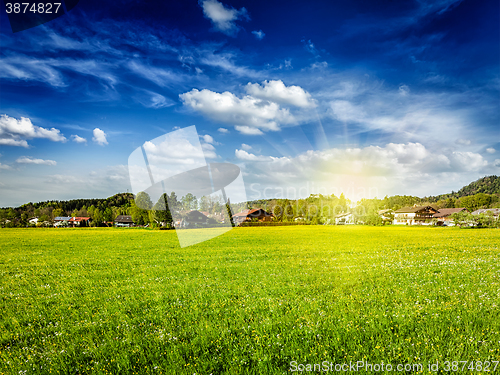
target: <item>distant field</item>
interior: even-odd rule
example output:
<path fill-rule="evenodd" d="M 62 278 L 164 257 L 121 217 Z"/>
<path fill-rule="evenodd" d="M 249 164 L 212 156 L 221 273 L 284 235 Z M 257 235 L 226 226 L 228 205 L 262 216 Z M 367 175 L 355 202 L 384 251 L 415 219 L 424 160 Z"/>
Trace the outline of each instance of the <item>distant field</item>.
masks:
<path fill-rule="evenodd" d="M 183 249 L 179 248 L 175 232 L 135 229 L 0 229 L 0 373 L 13 374 L 99 373 L 208 374 L 281 374 L 300 364 L 328 362 L 341 363 L 357 362 L 395 364 L 455 361 L 500 361 L 500 229 L 473 230 L 452 228 L 337 226 L 299 226 L 292 227 L 237 228 L 215 239 Z"/>

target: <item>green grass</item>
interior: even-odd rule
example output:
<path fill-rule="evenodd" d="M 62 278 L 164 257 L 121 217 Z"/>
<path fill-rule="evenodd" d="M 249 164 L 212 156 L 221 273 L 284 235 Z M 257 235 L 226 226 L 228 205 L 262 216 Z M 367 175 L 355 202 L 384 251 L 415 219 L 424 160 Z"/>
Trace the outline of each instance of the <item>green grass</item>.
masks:
<path fill-rule="evenodd" d="M 70 374 L 85 373 L 105 374 L 128 373 L 179 374 L 279 374 L 290 372 L 291 362 L 306 363 L 365 361 L 371 363 L 422 363 L 465 360 L 472 361 L 500 360 L 500 229 L 462 230 L 453 228 L 296 226 L 292 227 L 238 228 L 207 242 L 180 249 L 174 232 L 130 229 L 0 229 L 0 373 Z"/>

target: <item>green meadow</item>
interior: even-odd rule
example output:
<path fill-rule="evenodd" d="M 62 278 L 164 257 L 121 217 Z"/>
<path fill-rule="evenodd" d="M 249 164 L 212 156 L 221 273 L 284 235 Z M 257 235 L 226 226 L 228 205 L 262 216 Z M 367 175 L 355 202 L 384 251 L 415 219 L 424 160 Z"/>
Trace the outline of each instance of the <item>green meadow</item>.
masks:
<path fill-rule="evenodd" d="M 467 361 L 468 373 L 493 373 L 495 361 L 500 361 L 500 230 L 416 227 L 317 226 L 237 228 L 209 241 L 181 249 L 174 231 L 135 229 L 0 229 L 0 374 L 269 374 L 306 373 L 305 364 L 364 362 L 393 364 L 439 363 L 441 373 L 447 361 Z"/>

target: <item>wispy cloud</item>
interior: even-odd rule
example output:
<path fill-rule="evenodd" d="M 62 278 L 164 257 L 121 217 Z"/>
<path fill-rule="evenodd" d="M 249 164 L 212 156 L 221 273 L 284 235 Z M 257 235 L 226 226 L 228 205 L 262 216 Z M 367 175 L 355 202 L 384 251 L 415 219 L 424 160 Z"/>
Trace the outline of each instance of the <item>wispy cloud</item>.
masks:
<path fill-rule="evenodd" d="M 167 68 L 160 68 L 146 65 L 137 61 L 131 61 L 126 65 L 131 71 L 140 76 L 156 84 L 161 87 L 165 87 L 170 86 L 173 84 L 181 82 L 183 75 L 173 71 Z"/>
<path fill-rule="evenodd" d="M 375 81 L 358 82 L 354 79 L 350 82 L 344 81 L 340 84 L 333 84 L 330 90 L 316 93 L 322 113 L 343 124 L 350 134 L 354 134 L 358 131 L 383 132 L 390 135 L 393 141 L 403 141 L 420 142 L 427 145 L 431 143 L 449 147 L 457 146 L 473 146 L 472 139 L 478 147 L 485 142 L 491 143 L 478 130 L 478 119 L 490 116 L 482 114 L 490 111 L 490 105 L 487 101 L 483 103 L 479 100 L 474 107 L 461 105 L 472 95 L 477 95 L 475 91 L 464 91 L 460 93 L 453 93 L 430 91 L 419 92 L 403 88 L 392 88 Z"/>
<path fill-rule="evenodd" d="M 21 157 L 16 160 L 16 163 L 23 164 L 27 164 L 46 165 L 53 166 L 57 165 L 57 162 L 53 160 L 48 160 L 40 159 L 29 157 L 23 156 L 25 157 Z"/>
<path fill-rule="evenodd" d="M 263 76 L 266 73 L 262 71 L 257 71 L 246 66 L 238 65 L 235 61 L 235 54 L 230 52 L 216 53 L 212 50 L 204 50 L 203 51 L 198 60 L 201 64 L 209 66 L 214 68 L 218 68 L 239 77 L 253 77 L 258 78 Z"/>
<path fill-rule="evenodd" d="M 134 97 L 135 100 L 142 105 L 147 108 L 152 108 L 156 109 L 168 107 L 175 105 L 174 101 L 158 93 L 152 91 L 146 90 L 139 91 L 139 89 L 137 93 Z"/>
<path fill-rule="evenodd" d="M 63 74 L 56 69 L 45 59 L 39 59 L 29 58 L 25 56 L 14 56 L 14 57 L 0 58 L 0 78 L 12 80 L 33 81 L 43 82 L 55 87 L 62 87 L 66 85 L 64 81 Z"/>

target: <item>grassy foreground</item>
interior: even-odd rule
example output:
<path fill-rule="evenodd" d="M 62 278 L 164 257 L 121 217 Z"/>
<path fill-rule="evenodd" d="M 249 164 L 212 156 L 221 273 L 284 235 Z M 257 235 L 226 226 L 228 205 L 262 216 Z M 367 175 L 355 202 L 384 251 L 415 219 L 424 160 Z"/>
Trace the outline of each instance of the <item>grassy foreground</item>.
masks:
<path fill-rule="evenodd" d="M 132 229 L 0 229 L 0 373 L 70 374 L 85 373 L 106 374 L 129 373 L 173 374 L 282 374 L 307 363 L 363 361 L 370 363 L 432 363 L 448 361 L 500 361 L 500 229 L 466 230 L 451 228 L 297 226 L 293 227 L 237 228 L 215 239 L 183 249 L 179 248 L 175 232 Z"/>

